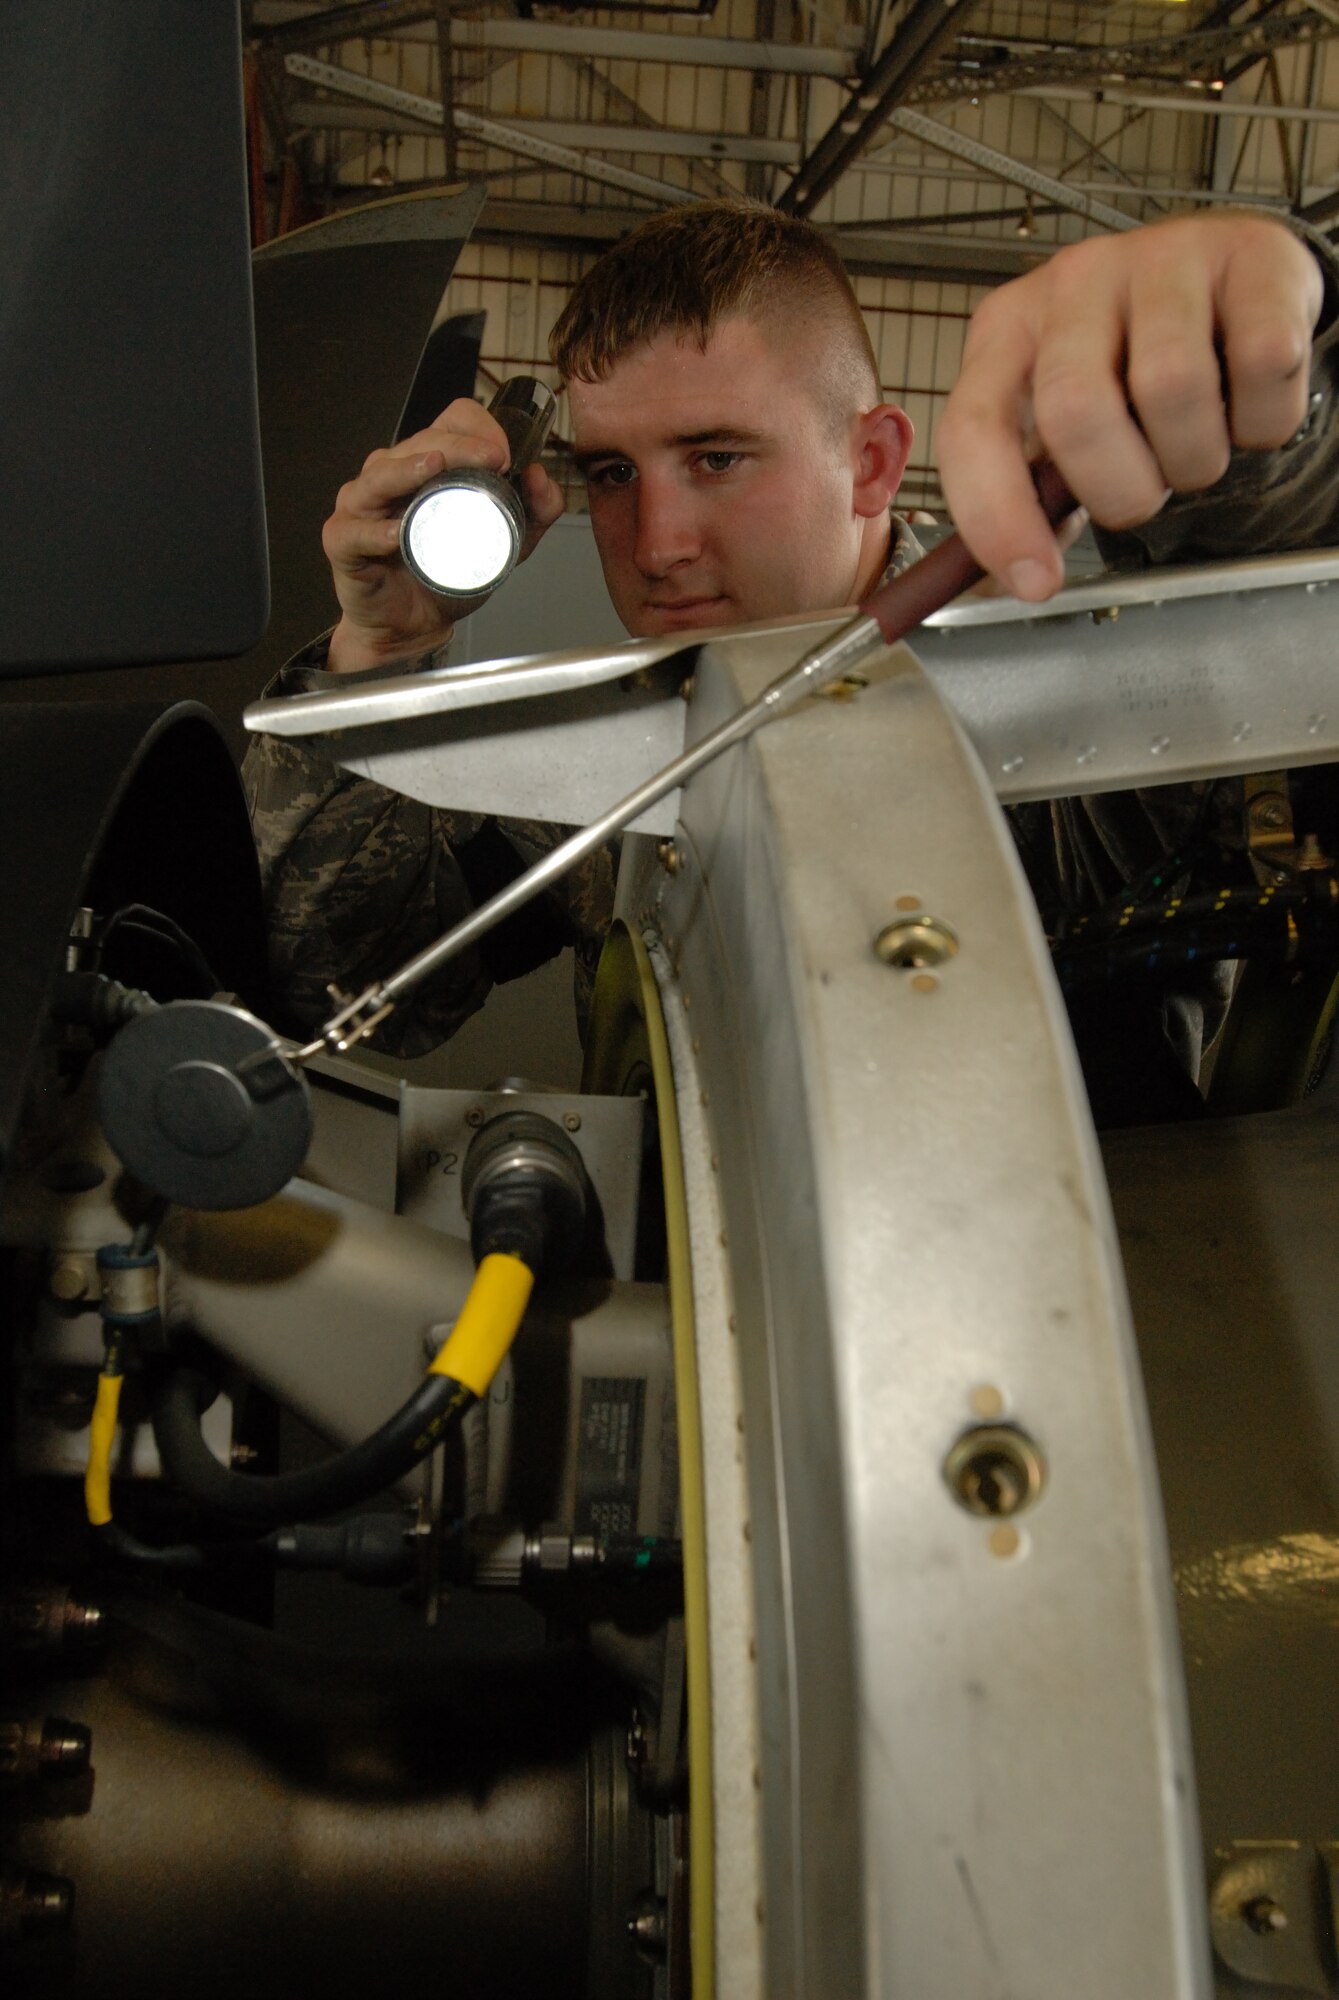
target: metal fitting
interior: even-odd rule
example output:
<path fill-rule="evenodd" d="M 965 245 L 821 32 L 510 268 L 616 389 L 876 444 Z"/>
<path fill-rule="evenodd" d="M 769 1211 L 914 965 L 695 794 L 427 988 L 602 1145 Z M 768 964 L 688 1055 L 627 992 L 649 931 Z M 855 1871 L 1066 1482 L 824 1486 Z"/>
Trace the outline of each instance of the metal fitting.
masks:
<path fill-rule="evenodd" d="M 71 921 L 64 961 L 64 969 L 68 972 L 77 972 L 83 964 L 93 937 L 96 912 L 90 907 L 81 905 L 74 913 Z"/>
<path fill-rule="evenodd" d="M 1262 1894 L 1251 1898 L 1242 1905 L 1241 1914 L 1248 1927 L 1258 1935 L 1264 1936 L 1283 1931 L 1289 1928 L 1287 1914 L 1271 1896 Z"/>
<path fill-rule="evenodd" d="M 599 1565 L 600 1553 L 598 1544 L 593 1536 L 574 1536 L 554 1527 L 545 1527 L 538 1535 L 528 1538 L 525 1545 L 525 1562 L 527 1570 L 536 1571 L 547 1577 L 594 1571 Z"/>
<path fill-rule="evenodd" d="M 91 1758 L 91 1732 L 87 1727 L 56 1715 L 40 1719 L 0 1718 L 0 1786 L 11 1788 L 44 1778 L 75 1775 L 87 1771 Z"/>
<path fill-rule="evenodd" d="M 73 1883 L 64 1878 L 52 1876 L 11 1864 L 0 1864 L 0 1941 L 15 1941 L 22 1937 L 67 1929 L 72 1921 L 75 1893 Z"/>
<path fill-rule="evenodd" d="M 35 1585 L 10 1591 L 0 1602 L 0 1651 L 29 1655 L 57 1651 L 67 1647 L 81 1651 L 96 1643 L 103 1635 L 105 1615 L 101 1606 L 74 1598 L 67 1587 L 52 1585 Z"/>
<path fill-rule="evenodd" d="M 139 1253 L 125 1245 L 107 1244 L 97 1250 L 97 1266 L 102 1285 L 101 1311 L 104 1322 L 116 1327 L 139 1327 L 159 1318 L 159 1259 L 154 1249 Z"/>
<path fill-rule="evenodd" d="M 1004 1518 L 1021 1512 L 1039 1497 L 1045 1482 L 1045 1462 L 1035 1442 L 1022 1430 L 1010 1425 L 984 1425 L 965 1432 L 947 1454 L 943 1468 L 944 1478 L 955 1498 L 969 1512 L 982 1517 Z"/>
<path fill-rule="evenodd" d="M 514 1523 L 485 1516 L 475 1523 L 470 1536 L 473 1584 L 482 1588 L 517 1588 L 521 1581 L 526 1557 L 527 1543 L 524 1531 Z"/>
<path fill-rule="evenodd" d="M 873 939 L 874 954 L 883 963 L 902 970 L 923 970 L 940 966 L 959 952 L 958 937 L 947 925 L 931 915 L 922 914 L 903 918 L 883 928 Z"/>
<path fill-rule="evenodd" d="M 62 1303 L 71 1304 L 81 1302 L 95 1289 L 96 1275 L 92 1260 L 77 1253 L 67 1253 L 57 1257 L 51 1267 L 48 1279 L 48 1289 L 51 1296 Z"/>
<path fill-rule="evenodd" d="M 668 1955 L 668 1905 L 666 1899 L 649 1892 L 635 1902 L 627 1920 L 628 1935 L 637 1950 L 654 1964 L 664 1964 Z"/>
<path fill-rule="evenodd" d="M 482 1125 L 466 1154 L 461 1177 L 461 1198 L 471 1225 L 471 1245 L 477 1261 L 494 1249 L 521 1256 L 537 1273 L 569 1261 L 583 1240 L 587 1203 L 587 1180 L 580 1153 L 558 1123 L 533 1111 L 503 1111 Z"/>
<path fill-rule="evenodd" d="M 1252 821 L 1263 828 L 1278 829 L 1290 826 L 1290 815 L 1286 801 L 1277 793 L 1261 793 L 1251 800 L 1249 810 Z"/>

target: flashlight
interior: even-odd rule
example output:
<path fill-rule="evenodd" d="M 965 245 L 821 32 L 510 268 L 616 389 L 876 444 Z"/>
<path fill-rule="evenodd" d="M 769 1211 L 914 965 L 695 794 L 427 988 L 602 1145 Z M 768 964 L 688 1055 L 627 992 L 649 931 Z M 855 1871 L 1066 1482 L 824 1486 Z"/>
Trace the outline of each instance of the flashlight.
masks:
<path fill-rule="evenodd" d="M 421 489 L 401 517 L 399 544 L 404 563 L 420 582 L 444 598 L 469 598 L 503 583 L 519 558 L 527 522 L 517 483 L 522 472 L 541 452 L 557 410 L 553 393 L 536 378 L 520 376 L 509 379 L 499 389 L 488 409 L 507 435 L 511 456 L 508 475 L 470 466 L 450 469 Z"/>

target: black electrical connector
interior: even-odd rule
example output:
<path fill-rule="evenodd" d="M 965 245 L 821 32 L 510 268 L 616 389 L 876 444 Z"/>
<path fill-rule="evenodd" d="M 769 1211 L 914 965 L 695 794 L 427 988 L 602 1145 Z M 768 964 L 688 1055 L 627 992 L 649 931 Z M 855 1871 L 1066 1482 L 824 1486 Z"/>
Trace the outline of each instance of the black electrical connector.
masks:
<path fill-rule="evenodd" d="M 51 1017 L 57 1024 L 87 1027 L 99 1044 L 107 1042 L 125 1024 L 157 1009 L 158 1002 L 144 990 L 127 986 L 96 971 L 72 971 L 59 974 L 55 983 L 51 1005 Z"/>
<path fill-rule="evenodd" d="M 415 1572 L 417 1557 L 414 1532 L 402 1514 L 357 1515 L 339 1524 L 305 1524 L 277 1529 L 260 1544 L 281 1567 L 335 1572 L 350 1580 L 373 1584 L 393 1584 L 408 1580 Z"/>
<path fill-rule="evenodd" d="M 471 1228 L 471 1247 L 476 1263 L 492 1252 L 516 1256 L 537 1272 L 553 1273 L 574 1263 L 584 1242 L 589 1186 L 581 1155 L 566 1133 L 549 1118 L 531 1111 L 517 1110 L 498 1114 L 480 1128 L 467 1153 L 462 1171 L 461 1194 Z"/>

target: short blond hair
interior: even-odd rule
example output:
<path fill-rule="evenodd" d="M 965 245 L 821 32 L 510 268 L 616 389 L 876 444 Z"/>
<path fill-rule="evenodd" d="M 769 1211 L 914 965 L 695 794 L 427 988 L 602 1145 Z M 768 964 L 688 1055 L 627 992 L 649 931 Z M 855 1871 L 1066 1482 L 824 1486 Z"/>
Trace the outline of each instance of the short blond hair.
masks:
<path fill-rule="evenodd" d="M 648 219 L 598 259 L 576 285 L 550 336 L 550 355 L 564 380 L 602 381 L 630 351 L 666 331 L 694 339 L 703 350 L 718 323 L 736 317 L 783 325 L 788 333 L 811 328 L 821 336 L 829 367 L 815 391 L 841 419 L 880 398 L 879 373 L 868 331 L 848 275 L 831 243 L 811 224 L 761 203 L 741 200 L 703 202 L 669 210 Z"/>

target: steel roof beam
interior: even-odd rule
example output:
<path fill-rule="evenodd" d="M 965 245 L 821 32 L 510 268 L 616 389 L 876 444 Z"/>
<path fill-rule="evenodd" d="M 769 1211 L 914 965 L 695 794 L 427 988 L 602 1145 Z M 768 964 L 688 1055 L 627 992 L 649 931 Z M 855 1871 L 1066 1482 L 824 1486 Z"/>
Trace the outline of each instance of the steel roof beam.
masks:
<path fill-rule="evenodd" d="M 508 120 L 507 126 L 513 137 L 523 133 L 534 142 L 551 146 L 688 157 L 695 160 L 756 160 L 784 166 L 793 163 L 798 147 L 793 141 L 636 126 L 539 119 Z M 442 129 L 443 114 L 440 102 L 298 53 L 284 58 L 288 73 L 357 101 L 381 108 L 368 119 L 344 118 L 346 123 L 393 130 L 385 115 L 412 120 L 414 125 Z M 457 128 L 471 130 L 462 120 L 468 118 L 476 131 L 487 121 L 461 109 L 456 114 Z M 306 106 L 302 122 L 331 126 L 339 121 L 307 116 L 321 107 Z"/>
<path fill-rule="evenodd" d="M 1090 195 L 1080 193 L 1057 179 L 907 108 L 895 111 L 888 122 L 898 130 L 930 146 L 964 160 L 1007 184 L 1019 186 L 1108 229 L 1122 231 L 1136 226 L 1136 220 Z"/>
<path fill-rule="evenodd" d="M 500 49 L 513 52 L 584 56 L 611 61 L 641 61 L 676 65 L 849 78 L 857 72 L 855 51 L 842 47 L 749 40 L 705 34 L 607 29 L 521 19 L 460 17 L 452 22 L 452 39 L 455 47 Z M 327 12 L 256 30 L 256 39 L 267 52 L 298 52 L 357 36 L 353 29 L 312 33 L 311 22 L 338 19 Z M 431 21 L 434 9 L 419 2 L 405 16 L 394 18 L 374 32 L 409 42 L 430 42 L 433 33 L 414 34 L 413 26 Z"/>
<path fill-rule="evenodd" d="M 386 37 L 405 27 L 435 20 L 436 7 L 421 0 L 369 0 L 369 4 L 340 6 L 306 14 L 275 25 L 255 25 L 254 39 L 268 51 L 284 54 L 364 36 Z"/>
<path fill-rule="evenodd" d="M 1045 97 L 1053 101 L 1098 102 L 1114 106 L 1127 106 L 1152 111 L 1188 112 L 1211 117 L 1280 120 L 1302 124 L 1331 124 L 1339 122 L 1339 107 L 1284 106 L 1231 99 L 1138 91 L 1095 85 L 1086 88 L 1079 86 L 1034 86 L 1011 94 L 1022 97 Z"/>
<path fill-rule="evenodd" d="M 853 276 L 919 278 L 970 285 L 996 285 L 1035 267 L 1048 254 L 1026 244 L 944 236 L 930 239 L 913 232 L 863 223 L 852 229 L 823 229 Z M 471 239 L 479 243 L 524 244 L 539 248 L 597 252 L 645 220 L 645 211 L 611 206 L 585 207 L 489 196 Z"/>
<path fill-rule="evenodd" d="M 588 147 L 610 152 L 685 159 L 697 164 L 730 160 L 788 165 L 794 161 L 797 149 L 795 142 L 738 136 L 721 139 L 710 134 L 630 125 L 598 125 L 546 120 L 488 120 L 458 106 L 455 121 L 459 133 L 481 136 L 484 125 L 509 134 L 507 146 L 520 151 L 522 139 L 531 147 Z M 328 103 L 309 98 L 292 101 L 288 111 L 293 129 L 353 131 L 420 136 L 442 136 L 442 120 L 371 105 Z"/>
<path fill-rule="evenodd" d="M 695 34 L 657 33 L 584 27 L 566 27 L 526 20 L 460 19 L 453 25 L 453 41 L 457 47 L 484 47 L 524 52 L 582 55 L 610 61 L 637 61 L 686 66 L 726 68 L 786 75 L 817 75 L 840 79 L 854 77 L 856 66 L 853 52 L 839 48 L 759 42 Z"/>
<path fill-rule="evenodd" d="M 1273 49 L 1312 41 L 1339 33 L 1339 8 L 1332 19 L 1310 8 L 1297 15 L 1257 16 L 1240 27 L 1187 33 L 1119 45 L 1102 45 L 1054 54 L 1045 51 L 996 63 L 959 67 L 924 79 L 910 92 L 910 101 L 922 104 L 1003 93 L 1015 94 L 1066 81 L 1104 88 L 1134 82 L 1154 83 L 1164 75 L 1173 86 L 1201 74 L 1219 80 L 1234 61 L 1250 68 Z"/>
<path fill-rule="evenodd" d="M 907 98 L 918 79 L 948 41 L 957 35 L 960 23 L 970 12 L 975 0 L 916 0 L 883 53 L 859 82 L 853 97 L 801 165 L 776 206 L 787 212 L 807 217 L 852 162 L 871 144 L 893 109 Z"/>

